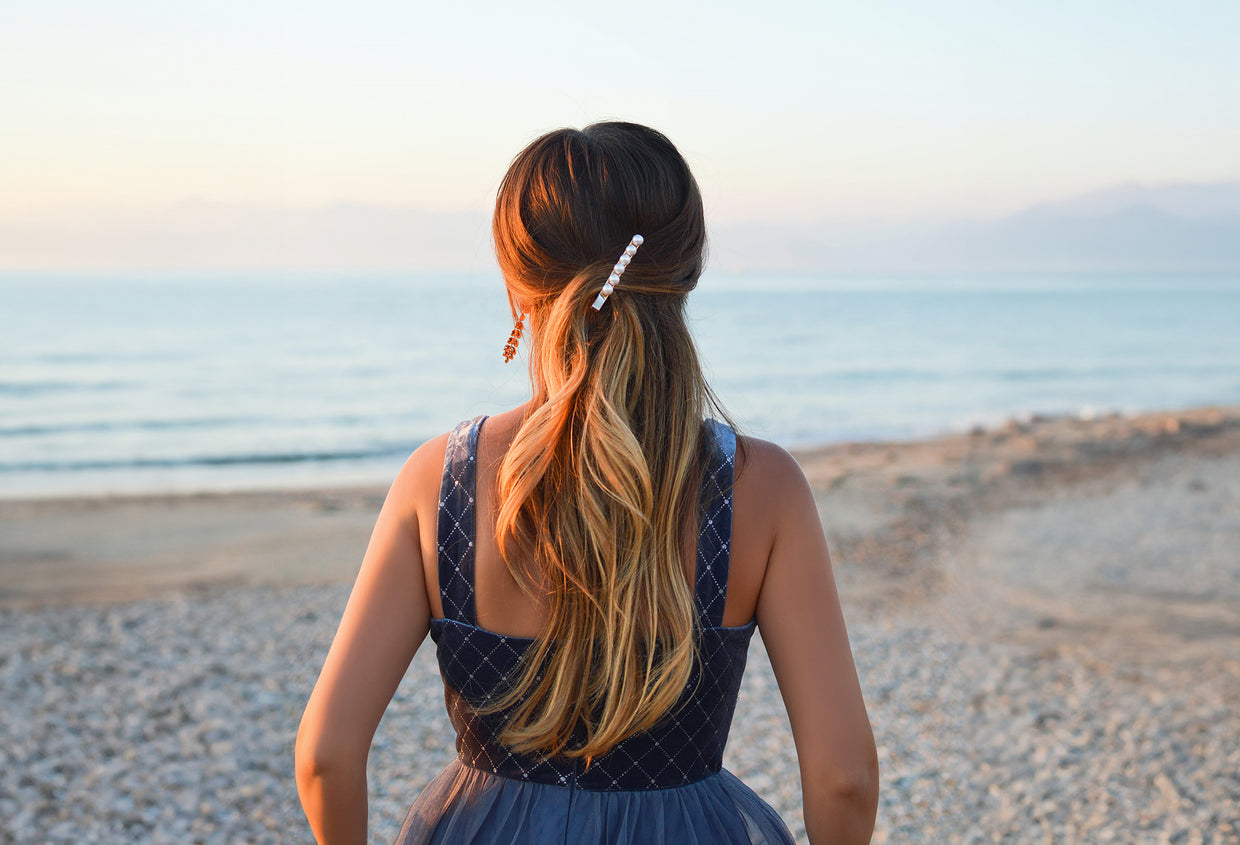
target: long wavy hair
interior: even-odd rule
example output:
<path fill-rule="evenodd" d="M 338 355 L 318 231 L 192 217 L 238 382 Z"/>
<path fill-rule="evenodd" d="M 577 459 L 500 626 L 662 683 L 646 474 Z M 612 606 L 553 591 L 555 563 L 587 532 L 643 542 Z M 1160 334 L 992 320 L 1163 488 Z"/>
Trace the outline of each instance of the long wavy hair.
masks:
<path fill-rule="evenodd" d="M 686 295 L 695 288 L 703 267 L 706 233 L 700 191 L 684 159 L 664 135 L 643 125 L 604 121 L 584 128 L 555 130 L 535 140 L 514 159 L 499 189 L 493 220 L 494 245 L 511 301 L 530 311 L 532 401 L 499 469 L 497 535 L 501 554 L 515 581 L 530 594 L 542 589 L 547 605 L 546 622 L 505 694 L 479 710 L 488 713 L 511 711 L 498 740 L 518 752 L 590 759 L 654 725 L 674 708 L 690 678 L 696 657 L 694 589 L 688 582 L 683 539 L 695 516 L 708 448 L 702 426 L 707 413 L 727 419 L 703 375 L 686 319 Z M 645 239 L 601 311 L 590 306 L 634 233 Z"/>

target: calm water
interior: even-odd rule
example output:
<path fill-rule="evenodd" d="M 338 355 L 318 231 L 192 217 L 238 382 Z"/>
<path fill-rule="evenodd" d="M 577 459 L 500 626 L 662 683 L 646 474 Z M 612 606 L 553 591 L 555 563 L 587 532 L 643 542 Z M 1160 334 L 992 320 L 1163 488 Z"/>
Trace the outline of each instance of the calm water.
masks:
<path fill-rule="evenodd" d="M 389 480 L 415 446 L 465 418 L 512 407 L 528 395 L 523 356 L 506 367 L 500 355 L 511 325 L 498 276 L 290 275 L 234 276 L 9 276 L 0 276 L 0 496 L 122 490 L 206 489 Z M 716 391 L 747 431 L 790 446 L 841 440 L 924 436 L 1034 413 L 1100 413 L 1240 402 L 1240 278 L 1130 277 L 1051 277 L 826 279 L 707 276 L 691 300 L 694 329 Z"/>

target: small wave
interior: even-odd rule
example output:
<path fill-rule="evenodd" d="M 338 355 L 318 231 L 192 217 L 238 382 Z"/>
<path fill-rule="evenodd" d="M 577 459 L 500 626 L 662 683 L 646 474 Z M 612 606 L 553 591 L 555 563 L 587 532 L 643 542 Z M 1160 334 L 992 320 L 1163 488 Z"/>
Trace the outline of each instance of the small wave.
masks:
<path fill-rule="evenodd" d="M 1118 380 L 1156 376 L 1202 377 L 1232 374 L 1235 370 L 1235 366 L 1212 364 L 1194 364 L 1150 365 L 1145 362 L 1138 362 L 1131 365 L 1064 367 L 1045 367 L 981 369 L 966 374 L 991 377 L 1001 381 L 1014 381 L 1018 382 L 1052 380 L 1101 379 Z"/>
<path fill-rule="evenodd" d="M 0 436 L 39 436 L 68 434 L 124 432 L 129 431 L 172 431 L 202 429 L 257 427 L 274 425 L 283 427 L 313 425 L 356 427 L 375 422 L 377 418 L 360 415 L 337 415 L 307 420 L 303 418 L 294 420 L 264 416 L 207 417 L 180 419 L 142 419 L 18 425 L 9 427 L 0 427 Z"/>
<path fill-rule="evenodd" d="M 285 421 L 259 417 L 214 417 L 216 418 L 122 420 L 118 421 L 87 421 L 68 423 L 23 425 L 8 427 L 0 427 L 0 436 L 29 436 L 136 431 L 154 431 L 251 426 L 264 423 L 281 423 Z"/>
<path fill-rule="evenodd" d="M 895 368 L 852 368 L 826 372 L 821 374 L 823 381 L 854 381 L 859 382 L 882 381 L 941 381 L 951 377 L 951 374 L 928 369 L 893 367 Z"/>
<path fill-rule="evenodd" d="M 751 366 L 725 374 L 723 379 L 732 390 L 741 389 L 762 393 L 778 388 L 801 392 L 809 387 L 824 388 L 841 382 L 852 383 L 914 382 L 918 383 L 946 381 L 955 378 L 954 374 L 936 370 L 913 368 L 859 368 L 782 370 L 774 370 L 761 366 Z"/>
<path fill-rule="evenodd" d="M 161 458 L 90 459 L 62 461 L 24 461 L 0 463 L 0 472 L 80 472 L 85 471 L 165 468 L 282 465 L 309 463 L 323 463 L 393 457 L 408 455 L 418 443 L 384 445 L 379 447 L 348 450 L 265 453 L 251 453 Z"/>
<path fill-rule="evenodd" d="M 0 382 L 0 395 L 21 396 L 35 396 L 53 393 L 96 392 L 116 390 L 134 386 L 136 382 L 121 381 L 86 382 L 74 381 L 37 381 L 35 382 Z"/>
<path fill-rule="evenodd" d="M 28 436 L 135 431 L 153 431 L 208 428 L 225 428 L 255 424 L 263 421 L 258 418 L 238 418 L 205 418 L 178 420 L 157 420 L 89 421 L 70 423 L 24 425 L 9 427 L 0 427 L 0 436 Z"/>

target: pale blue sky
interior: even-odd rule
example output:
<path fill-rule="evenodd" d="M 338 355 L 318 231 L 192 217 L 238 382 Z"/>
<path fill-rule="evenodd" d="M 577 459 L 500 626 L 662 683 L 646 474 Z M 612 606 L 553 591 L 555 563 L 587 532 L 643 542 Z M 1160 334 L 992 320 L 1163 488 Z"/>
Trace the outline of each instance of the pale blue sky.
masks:
<path fill-rule="evenodd" d="M 1240 3 L 1030 2 L 581 3 L 247 2 L 18 2 L 0 5 L 0 222 L 28 222 L 164 206 L 187 198 L 307 207 L 341 200 L 438 210 L 486 209 L 506 164 L 522 145 L 543 130 L 612 116 L 646 122 L 667 132 L 691 161 L 716 220 L 800 221 L 825 217 L 988 215 L 1117 183 L 1240 180 Z"/>

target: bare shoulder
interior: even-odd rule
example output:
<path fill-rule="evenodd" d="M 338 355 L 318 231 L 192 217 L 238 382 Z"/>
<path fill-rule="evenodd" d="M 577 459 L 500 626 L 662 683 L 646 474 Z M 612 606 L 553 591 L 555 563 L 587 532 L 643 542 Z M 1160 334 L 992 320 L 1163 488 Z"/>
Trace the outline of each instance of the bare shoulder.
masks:
<path fill-rule="evenodd" d="M 738 460 L 742 463 L 744 471 L 752 471 L 768 478 L 788 480 L 792 478 L 803 477 L 804 474 L 794 456 L 785 449 L 774 442 L 747 435 L 740 435 L 738 439 Z"/>
<path fill-rule="evenodd" d="M 453 431 L 447 431 L 424 442 L 411 453 L 397 474 L 388 497 L 395 498 L 403 505 L 422 514 L 433 514 L 437 507 L 448 441 Z M 487 417 L 479 442 L 479 458 L 497 452 L 502 455 L 503 450 L 521 420 L 522 406 Z"/>
<path fill-rule="evenodd" d="M 400 473 L 402 475 L 410 474 L 415 476 L 425 472 L 429 469 L 438 470 L 441 466 L 445 456 L 447 444 L 451 432 L 445 432 L 426 441 L 416 448 L 405 461 Z"/>
<path fill-rule="evenodd" d="M 816 498 L 804 471 L 794 456 L 781 446 L 761 439 L 745 437 L 742 449 L 738 449 L 738 472 L 735 490 L 735 514 L 740 526 L 761 538 L 764 555 L 764 573 L 761 590 L 762 597 L 771 595 L 766 588 L 773 572 L 830 567 L 830 558 Z M 738 543 L 742 538 L 733 536 Z"/>
<path fill-rule="evenodd" d="M 756 437 L 738 437 L 737 468 L 733 493 L 732 558 L 728 595 L 729 604 L 741 605 L 729 619 L 751 618 L 765 587 L 769 572 L 782 538 L 789 532 L 788 518 L 789 512 L 804 511 L 807 499 L 813 509 L 813 498 L 803 472 L 793 456 L 777 444 Z"/>
<path fill-rule="evenodd" d="M 449 434 L 446 432 L 424 442 L 411 453 L 398 472 L 388 492 L 388 502 L 406 517 L 417 516 L 425 517 L 430 511 L 426 510 L 428 502 L 437 507 L 438 492 Z"/>
<path fill-rule="evenodd" d="M 775 443 L 755 437 L 745 436 L 738 438 L 736 490 L 745 503 L 775 514 L 785 509 L 791 500 L 812 497 L 809 483 L 799 463 L 787 450 Z"/>

